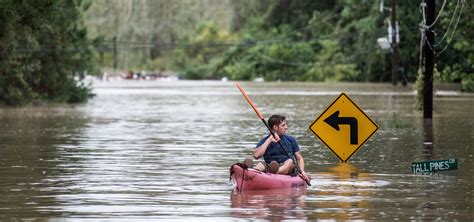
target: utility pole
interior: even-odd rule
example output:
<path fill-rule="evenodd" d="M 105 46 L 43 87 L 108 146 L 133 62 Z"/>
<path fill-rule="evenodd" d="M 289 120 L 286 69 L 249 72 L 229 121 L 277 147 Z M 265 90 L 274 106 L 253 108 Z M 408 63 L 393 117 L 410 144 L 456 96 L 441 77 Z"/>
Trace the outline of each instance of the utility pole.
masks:
<path fill-rule="evenodd" d="M 392 0 L 391 9 L 391 24 L 392 34 L 391 38 L 392 48 L 392 74 L 392 85 L 396 86 L 397 84 L 398 72 L 397 57 L 398 45 L 397 38 L 398 34 L 397 30 L 396 9 L 397 0 Z"/>
<path fill-rule="evenodd" d="M 426 22 L 424 32 L 426 39 L 423 44 L 424 66 L 424 73 L 423 80 L 424 84 L 423 89 L 423 117 L 431 119 L 432 118 L 433 104 L 433 79 L 434 57 L 434 52 L 431 46 L 434 46 L 434 34 L 435 10 L 435 0 L 426 0 Z"/>

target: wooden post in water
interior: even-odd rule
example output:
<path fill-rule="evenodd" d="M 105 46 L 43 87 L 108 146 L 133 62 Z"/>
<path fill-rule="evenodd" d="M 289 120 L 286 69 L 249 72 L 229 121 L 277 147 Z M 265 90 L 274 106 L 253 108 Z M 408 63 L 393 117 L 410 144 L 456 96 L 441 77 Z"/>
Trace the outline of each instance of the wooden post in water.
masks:
<path fill-rule="evenodd" d="M 433 106 L 433 78 L 434 56 L 434 33 L 435 11 L 435 0 L 426 0 L 426 21 L 425 34 L 426 40 L 425 38 L 423 46 L 424 62 L 424 74 L 423 78 L 424 82 L 423 91 L 423 118 L 432 118 Z"/>
<path fill-rule="evenodd" d="M 396 86 L 397 85 L 398 73 L 397 54 L 398 48 L 397 36 L 398 36 L 397 30 L 396 9 L 397 0 L 392 0 L 391 11 L 391 26 L 392 34 L 391 38 L 392 52 L 391 65 L 392 63 L 392 73 L 391 71 L 392 77 L 392 85 Z"/>
<path fill-rule="evenodd" d="M 113 67 L 115 73 L 117 70 L 118 65 L 117 64 L 117 38 L 116 35 L 113 39 Z"/>

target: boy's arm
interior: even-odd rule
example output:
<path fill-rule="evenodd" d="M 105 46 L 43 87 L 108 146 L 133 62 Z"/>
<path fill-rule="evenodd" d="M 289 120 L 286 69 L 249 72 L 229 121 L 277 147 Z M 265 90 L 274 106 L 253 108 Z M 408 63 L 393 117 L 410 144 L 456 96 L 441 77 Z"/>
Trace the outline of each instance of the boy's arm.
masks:
<path fill-rule="evenodd" d="M 278 142 L 280 139 L 278 135 L 276 134 L 273 135 L 275 136 L 269 136 L 262 145 L 258 146 L 253 152 L 253 155 L 255 159 L 258 159 L 264 155 L 269 145 L 273 142 Z"/>
<path fill-rule="evenodd" d="M 302 156 L 300 151 L 299 151 L 295 153 L 296 161 L 297 159 L 299 169 L 303 172 L 305 171 L 304 168 L 305 170 L 304 165 L 304 158 Z"/>
<path fill-rule="evenodd" d="M 300 172 L 303 177 L 303 179 L 308 181 L 309 180 L 309 176 L 308 175 L 305 171 L 304 164 L 304 160 L 302 156 L 300 151 L 299 151 L 295 153 L 295 155 L 300 171 Z"/>

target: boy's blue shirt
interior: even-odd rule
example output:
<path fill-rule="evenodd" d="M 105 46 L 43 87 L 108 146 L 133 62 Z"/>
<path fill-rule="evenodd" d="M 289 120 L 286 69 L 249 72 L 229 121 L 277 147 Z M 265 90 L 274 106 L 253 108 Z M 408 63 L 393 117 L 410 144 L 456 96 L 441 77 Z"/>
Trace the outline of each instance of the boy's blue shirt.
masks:
<path fill-rule="evenodd" d="M 263 157 L 265 161 L 268 165 L 271 161 L 277 161 L 278 163 L 282 163 L 289 159 L 290 159 L 283 150 L 279 147 L 278 143 L 272 142 L 268 147 Z M 300 150 L 299 146 L 295 138 L 286 134 L 280 137 L 280 142 L 281 144 L 286 150 L 291 157 L 294 157 L 294 154 Z M 267 139 L 270 135 L 269 135 L 264 138 L 260 140 L 256 147 L 256 148 L 262 145 Z"/>

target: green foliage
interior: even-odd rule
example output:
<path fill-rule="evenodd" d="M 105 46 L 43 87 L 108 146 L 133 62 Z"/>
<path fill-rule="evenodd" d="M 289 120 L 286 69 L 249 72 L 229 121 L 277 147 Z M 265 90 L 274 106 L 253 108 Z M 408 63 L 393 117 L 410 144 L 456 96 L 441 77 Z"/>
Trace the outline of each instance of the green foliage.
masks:
<path fill-rule="evenodd" d="M 415 99 L 414 108 L 417 110 L 422 110 L 423 106 L 423 98 L 425 90 L 424 85 L 424 75 L 423 68 L 418 69 L 418 75 L 417 79 L 415 83 L 415 89 L 417 93 Z M 435 93 L 438 87 L 441 82 L 441 74 L 438 70 L 437 67 L 434 67 L 433 72 L 433 93 Z"/>
<path fill-rule="evenodd" d="M 226 76 L 232 79 L 252 79 L 262 76 L 267 80 L 312 81 L 363 81 L 386 82 L 391 81 L 391 53 L 382 51 L 377 44 L 377 38 L 386 37 L 391 14 L 389 10 L 379 11 L 380 1 L 358 0 L 322 0 L 314 1 L 300 0 L 220 1 L 216 2 L 207 0 L 177 1 L 160 0 L 148 1 L 104 0 L 93 2 L 86 14 L 86 23 L 90 29 L 91 37 L 101 39 L 96 45 L 102 58 L 100 65 L 111 67 L 114 62 L 118 69 L 169 69 L 181 73 L 182 77 L 192 79 L 213 79 Z M 435 50 L 437 67 L 441 74 L 441 81 L 460 82 L 464 91 L 473 91 L 474 57 L 471 53 L 474 49 L 471 43 L 474 38 L 472 6 L 464 1 L 447 1 L 444 11 L 440 12 L 441 4 L 437 4 L 438 21 L 435 25 Z M 398 47 L 398 67 L 402 69 L 404 74 L 397 80 L 406 79 L 412 83 L 419 77 L 418 72 L 420 53 L 420 23 L 423 17 L 420 11 L 420 1 L 398 1 L 396 10 L 400 36 Z M 457 21 L 461 6 L 456 4 L 463 4 L 463 12 Z M 385 7 L 390 7 L 390 1 L 384 1 Z"/>
<path fill-rule="evenodd" d="M 403 120 L 406 118 L 400 117 L 401 116 L 397 113 L 392 113 L 389 117 L 387 121 L 387 127 L 391 128 L 400 129 L 406 128 L 410 127 L 410 124 Z"/>
<path fill-rule="evenodd" d="M 338 38 L 344 37 L 339 28 L 332 23 L 332 12 L 339 9 L 334 5 L 326 2 L 282 1 L 274 3 L 262 20 L 254 20 L 246 29 L 241 31 L 241 35 L 251 43 L 249 47 L 240 51 L 240 55 L 233 55 L 232 61 L 227 61 L 221 70 L 217 70 L 222 76 L 228 76 L 232 79 L 252 79 L 256 77 L 263 77 L 267 80 L 306 81 L 352 81 L 361 79 L 357 64 L 352 62 L 353 58 L 346 53 L 346 48 L 342 48 Z"/>
<path fill-rule="evenodd" d="M 259 77 L 263 77 L 268 80 L 278 80 L 289 81 L 298 79 L 298 74 L 305 71 L 310 64 L 310 62 L 308 55 L 315 55 L 308 43 L 300 42 L 302 43 L 281 42 L 273 43 L 266 45 L 256 45 L 247 49 L 246 52 L 234 57 L 232 62 L 226 65 L 221 75 L 230 77 L 232 79 L 245 79 L 250 80 Z"/>
<path fill-rule="evenodd" d="M 0 28 L 1 32 L 0 37 L 0 102 L 9 105 L 21 105 L 35 101 L 78 102 L 85 101 L 90 95 L 90 89 L 84 86 L 78 85 L 73 79 L 73 72 L 86 70 L 92 55 L 92 49 L 87 39 L 85 28 L 79 24 L 81 13 L 78 7 L 81 2 L 70 0 L 60 1 L 1 1 L 2 9 L 0 13 Z"/>
<path fill-rule="evenodd" d="M 424 78 L 423 69 L 420 68 L 418 71 L 417 79 L 415 83 L 416 96 L 415 99 L 414 108 L 417 110 L 422 110 L 423 108 L 423 104 L 424 86 Z"/>
<path fill-rule="evenodd" d="M 437 33 L 435 45 L 434 49 L 437 53 L 438 66 L 441 71 L 441 77 L 443 81 L 456 82 L 461 82 L 461 90 L 469 92 L 474 92 L 474 54 L 473 56 L 474 47 L 471 40 L 474 39 L 474 32 L 471 31 L 474 29 L 474 16 L 471 12 L 474 5 L 465 3 L 458 5 L 461 2 L 452 1 L 448 1 L 445 7 L 445 11 L 441 13 L 439 25 L 440 27 Z"/>
<path fill-rule="evenodd" d="M 316 56 L 315 63 L 303 76 L 300 80 L 319 81 L 323 81 L 327 80 L 334 81 L 356 81 L 359 74 L 359 72 L 356 68 L 356 65 L 351 63 L 345 62 L 346 58 L 342 53 L 339 46 L 337 42 L 332 40 L 323 40 L 319 41 L 322 46 L 322 48 Z"/>
<path fill-rule="evenodd" d="M 201 24 L 200 24 L 195 33 L 184 36 L 180 41 L 181 44 L 190 44 L 190 47 L 186 47 L 174 50 L 174 51 L 170 59 L 171 61 L 171 67 L 180 71 L 184 78 L 189 79 L 210 79 L 217 78 L 213 72 L 213 69 L 221 59 L 220 55 L 224 53 L 227 47 L 219 47 L 221 42 L 229 42 L 233 41 L 235 37 L 226 31 L 218 28 L 217 24 L 210 22 L 206 22 Z"/>

